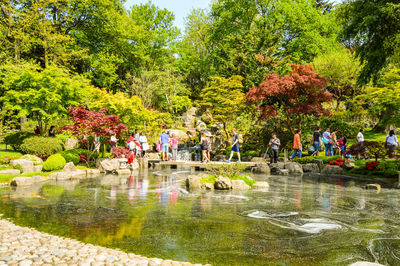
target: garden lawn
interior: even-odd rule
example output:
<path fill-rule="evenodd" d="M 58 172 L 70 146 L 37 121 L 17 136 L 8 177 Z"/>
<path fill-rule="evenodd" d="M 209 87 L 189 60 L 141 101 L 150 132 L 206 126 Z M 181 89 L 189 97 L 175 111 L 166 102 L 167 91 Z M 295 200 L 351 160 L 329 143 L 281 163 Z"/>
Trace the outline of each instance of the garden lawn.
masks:
<path fill-rule="evenodd" d="M 374 132 L 370 129 L 369 129 L 365 131 L 364 136 L 364 140 L 367 141 L 374 141 L 385 142 L 386 140 L 387 133 L 380 133 Z M 355 143 L 357 142 L 356 137 L 349 139 L 348 144 L 348 146 L 350 146 Z"/>
<path fill-rule="evenodd" d="M 21 157 L 22 155 L 21 153 L 10 150 L 0 150 L 0 157 L 6 156 L 13 157 Z"/>
<path fill-rule="evenodd" d="M 59 170 L 55 171 L 47 172 L 38 172 L 28 173 L 24 174 L 24 173 L 17 175 L 0 175 L 0 183 L 7 183 L 11 181 L 14 177 L 23 176 L 28 177 L 37 176 L 41 176 L 48 177 L 51 173 L 55 172 L 59 172 Z"/>

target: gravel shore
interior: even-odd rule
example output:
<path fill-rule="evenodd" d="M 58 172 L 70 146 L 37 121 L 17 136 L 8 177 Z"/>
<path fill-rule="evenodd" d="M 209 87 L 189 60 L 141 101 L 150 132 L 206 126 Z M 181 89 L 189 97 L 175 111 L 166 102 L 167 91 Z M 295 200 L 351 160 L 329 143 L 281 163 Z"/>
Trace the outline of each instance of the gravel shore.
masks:
<path fill-rule="evenodd" d="M 0 265 L 18 265 L 22 266 L 35 265 L 86 265 L 90 266 L 97 265 L 174 265 L 192 265 L 194 264 L 154 258 L 148 258 L 130 253 L 126 253 L 122 251 L 98 246 L 90 244 L 86 244 L 76 240 L 56 236 L 40 232 L 34 229 L 18 226 L 9 221 L 0 218 Z"/>

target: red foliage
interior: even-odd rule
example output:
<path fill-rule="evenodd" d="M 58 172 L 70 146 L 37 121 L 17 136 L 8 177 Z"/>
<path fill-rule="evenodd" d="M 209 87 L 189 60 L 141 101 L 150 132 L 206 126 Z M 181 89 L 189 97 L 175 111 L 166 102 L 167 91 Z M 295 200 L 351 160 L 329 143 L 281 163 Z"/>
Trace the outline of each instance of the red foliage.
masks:
<path fill-rule="evenodd" d="M 332 95 L 325 90 L 327 82 L 324 78 L 315 73 L 311 65 L 298 65 L 292 64 L 292 74 L 280 77 L 276 74 L 268 74 L 263 83 L 260 84 L 258 88 L 251 88 L 245 97 L 250 101 L 258 104 L 261 115 L 260 119 L 265 119 L 279 116 L 279 114 L 283 114 L 288 119 L 291 114 L 300 114 L 321 116 L 330 115 L 329 111 L 321 105 L 332 100 Z"/>
<path fill-rule="evenodd" d="M 372 171 L 376 170 L 376 168 L 379 164 L 379 162 L 375 161 L 371 161 L 373 162 L 366 162 L 366 164 L 365 168 L 368 170 Z"/>
<path fill-rule="evenodd" d="M 110 136 L 114 134 L 119 135 L 124 131 L 128 129 L 121 121 L 116 115 L 106 115 L 108 109 L 102 109 L 98 111 L 90 111 L 81 106 L 76 108 L 72 107 L 68 109 L 69 111 L 69 115 L 74 119 L 74 124 L 66 126 L 61 130 L 71 131 L 74 136 L 93 136 L 95 135 L 99 137 Z"/>
<path fill-rule="evenodd" d="M 130 152 L 127 148 L 123 147 L 117 147 L 112 149 L 112 158 L 122 158 L 122 154 L 123 155 L 128 159 L 130 156 Z"/>
<path fill-rule="evenodd" d="M 341 158 L 339 158 L 335 160 L 328 163 L 328 165 L 334 165 L 343 166 L 343 165 L 346 160 L 347 159 Z"/>

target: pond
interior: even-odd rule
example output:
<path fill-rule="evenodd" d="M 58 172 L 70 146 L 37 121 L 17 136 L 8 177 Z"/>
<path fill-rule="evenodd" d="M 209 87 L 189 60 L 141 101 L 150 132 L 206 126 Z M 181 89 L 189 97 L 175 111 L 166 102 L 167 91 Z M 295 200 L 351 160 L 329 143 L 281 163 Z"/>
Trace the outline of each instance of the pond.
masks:
<path fill-rule="evenodd" d="M 189 192 L 185 189 L 184 181 L 189 172 L 184 169 L 159 172 L 145 171 L 130 177 L 104 176 L 89 180 L 46 183 L 27 189 L 0 188 L 0 214 L 19 225 L 32 227 L 44 232 L 76 239 L 89 243 L 115 248 L 145 256 L 218 265 L 330 265 L 334 264 L 345 265 L 359 260 L 374 261 L 384 264 L 396 265 L 400 263 L 400 216 L 398 211 L 400 194 L 398 190 L 384 188 L 380 192 L 362 189 L 362 184 L 349 180 L 317 177 L 297 177 L 255 176 L 258 180 L 269 181 L 270 190 L 253 190 L 242 192 L 229 191 Z"/>

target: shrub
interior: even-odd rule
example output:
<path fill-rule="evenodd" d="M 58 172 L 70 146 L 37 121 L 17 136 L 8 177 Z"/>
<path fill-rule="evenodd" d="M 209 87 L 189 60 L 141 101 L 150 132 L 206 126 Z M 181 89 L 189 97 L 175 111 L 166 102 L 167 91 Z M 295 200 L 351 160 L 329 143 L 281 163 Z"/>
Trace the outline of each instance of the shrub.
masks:
<path fill-rule="evenodd" d="M 21 173 L 23 173 L 23 169 L 21 165 L 19 164 L 13 166 L 14 169 L 18 169 Z"/>
<path fill-rule="evenodd" d="M 328 163 L 328 165 L 332 165 L 343 166 L 344 162 L 348 160 L 345 159 L 343 158 L 339 158 L 335 160 Z"/>
<path fill-rule="evenodd" d="M 378 159 L 383 159 L 387 156 L 389 152 L 385 145 L 385 142 L 371 141 L 365 141 L 363 142 L 359 142 L 352 145 L 349 150 L 350 154 L 354 155 L 363 154 L 367 153 L 371 155 L 375 158 L 375 161 L 378 161 Z"/>
<path fill-rule="evenodd" d="M 35 137 L 26 138 L 21 146 L 21 149 L 23 153 L 32 154 L 44 159 L 63 150 L 63 145 L 62 143 L 59 139 L 50 137 L 33 136 Z"/>
<path fill-rule="evenodd" d="M 245 170 L 247 166 L 244 164 L 237 163 L 233 164 L 228 164 L 216 165 L 206 170 L 210 171 L 212 174 L 212 175 L 217 177 L 219 176 L 223 176 L 227 177 L 231 179 L 240 175 L 240 171 L 241 172 Z"/>
<path fill-rule="evenodd" d="M 337 155 L 328 157 L 323 156 L 319 156 L 313 157 L 315 156 L 309 156 L 301 158 L 293 158 L 293 161 L 298 163 L 303 164 L 312 163 L 314 159 L 318 159 L 323 161 L 324 164 L 329 164 L 329 163 L 338 159 L 342 158 L 341 156 Z"/>
<path fill-rule="evenodd" d="M 43 165 L 43 169 L 44 171 L 48 171 L 61 170 L 66 165 L 66 161 L 62 155 L 60 154 L 56 154 L 52 155 L 45 161 Z"/>
<path fill-rule="evenodd" d="M 79 164 L 81 158 L 80 157 L 79 152 L 75 149 L 71 149 L 73 150 L 66 150 L 59 153 L 66 161 L 67 162 L 73 162 L 75 166 L 76 165 Z"/>
<path fill-rule="evenodd" d="M 400 170 L 400 161 L 381 161 L 376 167 L 377 170 L 382 171 L 385 176 L 390 176 L 397 177 Z"/>
<path fill-rule="evenodd" d="M 22 145 L 24 140 L 27 138 L 34 136 L 35 136 L 35 134 L 28 132 L 18 132 L 11 134 L 7 135 L 4 139 L 4 143 L 7 145 L 9 145 L 16 151 L 21 151 L 21 145 Z"/>
<path fill-rule="evenodd" d="M 259 153 L 257 151 L 252 150 L 244 152 L 242 156 L 245 157 L 258 157 L 259 155 Z"/>
<path fill-rule="evenodd" d="M 61 141 L 63 142 L 61 143 L 65 143 L 65 142 L 67 138 L 72 138 L 72 135 L 70 134 L 68 134 L 64 132 L 64 133 L 57 134 L 56 137 L 58 139 Z"/>
<path fill-rule="evenodd" d="M 124 155 L 126 159 L 127 158 L 129 157 L 129 150 L 127 148 L 123 147 L 115 147 L 117 148 L 113 148 L 112 151 L 111 157 L 114 158 L 122 158 L 122 155 Z"/>
<path fill-rule="evenodd" d="M 371 162 L 366 162 L 365 168 L 368 170 L 372 171 L 376 170 L 376 169 L 379 164 L 379 162 L 373 161 Z"/>
<path fill-rule="evenodd" d="M 243 180 L 246 184 L 250 186 L 254 185 L 257 181 L 250 178 L 246 176 L 235 176 L 229 179 L 234 180 Z M 215 179 L 218 177 L 214 175 L 210 175 L 210 176 L 202 178 L 200 181 L 202 183 L 211 183 L 215 184 Z"/>
<path fill-rule="evenodd" d="M 0 164 L 9 164 L 10 161 L 13 160 L 21 158 L 19 157 L 21 156 L 13 155 L 5 155 L 1 157 L 0 158 Z"/>

